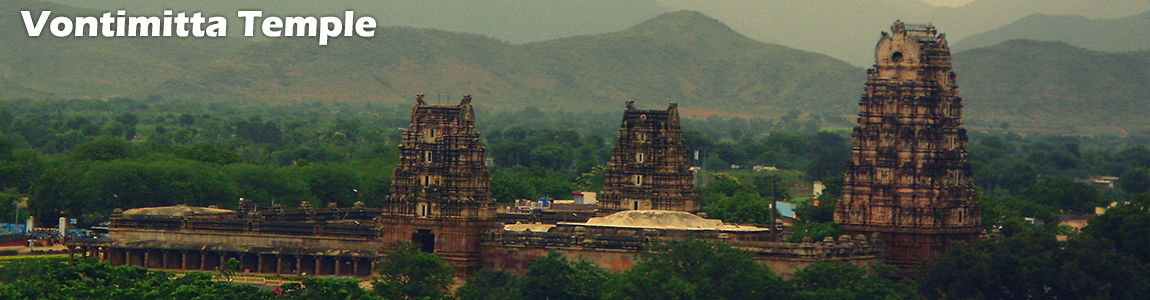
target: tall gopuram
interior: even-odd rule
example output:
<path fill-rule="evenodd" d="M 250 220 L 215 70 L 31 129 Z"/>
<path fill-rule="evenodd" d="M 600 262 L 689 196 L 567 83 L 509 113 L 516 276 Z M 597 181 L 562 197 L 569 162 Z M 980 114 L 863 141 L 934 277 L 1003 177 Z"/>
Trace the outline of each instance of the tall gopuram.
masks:
<path fill-rule="evenodd" d="M 612 156 L 605 177 L 604 191 L 599 195 L 600 215 L 606 215 L 625 210 L 660 210 L 689 212 L 693 213 L 699 210 L 698 198 L 694 191 L 694 178 L 690 170 L 689 153 L 681 134 L 677 104 L 672 102 L 666 110 L 637 110 L 629 100 L 626 107 L 618 139 L 612 151 Z"/>
<path fill-rule="evenodd" d="M 412 111 L 410 128 L 404 131 L 403 139 L 399 147 L 399 161 L 393 173 L 390 195 L 385 201 L 382 214 L 377 218 L 382 239 L 386 241 L 409 241 L 419 244 L 424 251 L 438 254 L 464 274 L 469 274 L 479 266 L 481 232 L 502 226 L 495 221 L 496 211 L 489 187 L 490 179 L 485 164 L 485 149 L 475 128 L 473 109 L 470 96 L 465 96 L 458 105 L 428 105 L 420 94 Z"/>
<path fill-rule="evenodd" d="M 843 198 L 836 207 L 834 220 L 843 225 L 849 235 L 880 232 L 887 248 L 887 261 L 897 266 L 906 274 L 917 262 L 934 253 L 944 251 L 953 241 L 976 239 L 981 232 L 979 208 L 973 200 L 972 168 L 966 159 L 967 134 L 961 123 L 962 104 L 951 63 L 951 55 L 944 34 L 938 34 L 932 25 L 905 24 L 896 20 L 890 34 L 884 32 L 876 47 L 876 60 L 874 68 L 869 70 L 865 93 L 861 98 L 858 125 L 853 132 L 852 154 L 845 171 Z"/>

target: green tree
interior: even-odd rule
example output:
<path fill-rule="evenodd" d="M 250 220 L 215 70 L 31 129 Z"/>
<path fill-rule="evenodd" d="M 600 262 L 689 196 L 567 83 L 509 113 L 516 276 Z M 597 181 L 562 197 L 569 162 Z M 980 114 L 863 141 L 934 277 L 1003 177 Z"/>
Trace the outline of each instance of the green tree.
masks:
<path fill-rule="evenodd" d="M 922 264 L 919 270 L 921 281 L 919 290 L 927 299 L 1140 299 L 1150 292 L 1150 266 L 1117 252 L 1109 241 L 1095 239 L 1088 235 L 1071 237 L 1067 242 L 1059 242 L 1051 235 L 1020 234 L 1000 240 L 979 241 L 967 244 L 961 243 L 950 248 L 946 253 L 933 256 Z"/>
<path fill-rule="evenodd" d="M 464 285 L 458 288 L 455 292 L 456 297 L 463 300 L 513 300 L 526 299 L 519 290 L 518 283 L 519 278 L 513 274 L 501 270 L 491 271 L 493 270 L 482 269 L 470 277 Z"/>
<path fill-rule="evenodd" d="M 81 143 L 74 148 L 71 157 L 76 160 L 107 160 L 122 159 L 131 157 L 133 149 L 131 143 L 118 137 L 110 136 L 101 136 L 94 140 Z"/>
<path fill-rule="evenodd" d="M 1128 193 L 1132 194 L 1147 193 L 1150 189 L 1150 170 L 1143 168 L 1135 168 L 1126 172 L 1122 175 L 1120 185 L 1122 189 Z"/>
<path fill-rule="evenodd" d="M 6 136 L 0 133 L 0 161 L 12 161 L 15 157 L 13 153 L 13 149 L 15 148 L 15 144 Z"/>
<path fill-rule="evenodd" d="M 791 197 L 786 187 L 782 185 L 782 179 L 778 176 L 767 174 L 759 174 L 754 177 L 754 189 L 759 195 L 761 197 L 768 200 L 773 199 L 777 201 L 788 201 Z"/>
<path fill-rule="evenodd" d="M 1099 196 L 1097 188 L 1085 183 L 1074 182 L 1072 179 L 1065 177 L 1048 180 L 1042 182 L 1034 186 L 1024 189 L 1020 193 L 1020 198 L 1036 203 L 1044 204 L 1067 213 L 1076 214 L 1092 213 L 1095 206 L 1100 206 L 1104 204 L 1102 200 Z"/>
<path fill-rule="evenodd" d="M 189 272 L 178 277 L 169 271 L 144 269 L 137 266 L 111 266 L 108 262 L 90 259 L 79 259 L 73 263 L 68 263 L 55 259 L 42 259 L 20 260 L 8 263 L 0 268 L 0 299 L 175 299 L 179 300 L 236 299 L 272 299 L 273 294 L 253 286 L 213 281 L 212 276 L 201 272 Z"/>
<path fill-rule="evenodd" d="M 844 175 L 841 171 L 827 176 L 821 179 L 821 182 L 824 184 L 825 188 L 820 199 L 824 199 L 839 198 L 841 199 L 842 195 L 842 188 L 844 184 Z"/>
<path fill-rule="evenodd" d="M 1150 263 L 1150 229 L 1148 225 L 1150 221 L 1150 214 L 1147 213 L 1150 208 L 1150 195 L 1144 193 L 1136 196 L 1133 200 L 1108 209 L 1103 215 L 1089 221 L 1088 225 L 1082 231 L 1095 237 L 1107 239 L 1115 243 L 1117 251 L 1135 258 L 1146 264 Z"/>
<path fill-rule="evenodd" d="M 454 280 L 454 269 L 444 264 L 442 260 L 438 255 L 421 251 L 419 246 L 412 243 L 403 242 L 377 265 L 379 276 L 373 283 L 375 293 L 390 299 L 448 299 L 447 288 Z"/>
<path fill-rule="evenodd" d="M 550 252 L 547 256 L 534 259 L 528 264 L 526 273 L 522 279 L 519 288 L 523 296 L 527 299 L 574 300 L 585 300 L 600 299 L 603 284 L 610 276 L 607 272 L 586 261 L 570 262 L 558 252 Z"/>
<path fill-rule="evenodd" d="M 299 168 L 308 183 L 312 194 L 318 201 L 322 201 L 324 204 L 333 202 L 342 207 L 347 207 L 359 200 L 357 191 L 363 187 L 362 180 L 358 173 L 345 164 L 340 164 L 324 162 L 322 163 L 311 163 L 306 166 Z"/>
<path fill-rule="evenodd" d="M 916 282 L 910 279 L 906 279 L 896 283 L 889 278 L 894 278 L 898 268 L 880 263 L 875 263 L 864 267 L 839 261 L 825 262 L 820 261 L 795 271 L 794 277 L 787 282 L 795 288 L 794 299 L 839 299 L 843 300 L 852 299 L 918 299 Z"/>
<path fill-rule="evenodd" d="M 283 286 L 284 295 L 274 299 L 296 300 L 294 299 L 305 300 L 383 300 L 387 298 L 375 295 L 360 286 L 360 281 L 355 279 L 327 278 L 303 277 L 300 283 L 290 283 Z"/>
<path fill-rule="evenodd" d="M 804 237 L 810 237 L 815 242 L 821 241 L 827 237 L 836 237 L 842 234 L 844 230 L 843 226 L 840 224 L 832 222 L 800 222 L 796 227 L 794 233 L 785 239 L 788 242 L 802 242 Z"/>
<path fill-rule="evenodd" d="M 1002 172 L 998 178 L 998 182 L 1000 186 L 1013 192 L 1017 192 L 1034 185 L 1037 177 L 1037 171 L 1033 164 L 1025 161 L 1016 161 L 1009 166 Z"/>
<path fill-rule="evenodd" d="M 654 245 L 644 253 L 644 260 L 632 268 L 613 277 L 607 284 L 604 299 L 779 299 L 789 295 L 785 282 L 765 266 L 754 261 L 749 253 L 721 243 L 712 243 L 689 239 Z"/>
<path fill-rule="evenodd" d="M 216 268 L 217 273 L 218 272 L 220 277 L 227 281 L 232 281 L 232 277 L 234 277 L 239 267 L 240 263 L 237 259 L 233 258 L 229 258 L 226 262 Z"/>

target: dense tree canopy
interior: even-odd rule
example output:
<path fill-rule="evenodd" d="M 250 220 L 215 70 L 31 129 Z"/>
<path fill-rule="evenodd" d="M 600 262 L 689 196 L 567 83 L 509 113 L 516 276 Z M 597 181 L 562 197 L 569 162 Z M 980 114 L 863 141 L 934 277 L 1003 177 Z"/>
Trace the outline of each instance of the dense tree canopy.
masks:
<path fill-rule="evenodd" d="M 1058 242 L 1050 235 L 1021 234 L 998 241 L 980 241 L 951 248 L 945 255 L 937 255 L 925 262 L 920 272 L 922 283 L 920 290 L 927 299 L 1142 299 L 1150 290 L 1150 266 L 1116 251 L 1111 242 L 1094 238 L 1088 235 L 1074 237 L 1065 242 Z"/>
<path fill-rule="evenodd" d="M 454 294 L 463 300 L 484 299 L 782 299 L 917 299 L 915 281 L 907 280 L 897 283 L 889 279 L 895 268 L 886 265 L 860 266 L 835 262 L 818 262 L 795 273 L 795 277 L 784 281 L 764 265 L 753 260 L 750 253 L 722 244 L 689 239 L 654 245 L 632 269 L 616 273 L 605 271 L 587 261 L 570 261 L 557 252 L 532 260 L 522 277 L 500 271 L 481 271 L 471 277 Z"/>
<path fill-rule="evenodd" d="M 448 299 L 447 286 L 452 283 L 455 275 L 453 268 L 444 264 L 441 257 L 432 253 L 422 252 L 417 244 L 410 243 L 401 243 L 398 248 L 389 253 L 376 267 L 380 277 L 373 284 L 375 293 L 390 299 Z"/>

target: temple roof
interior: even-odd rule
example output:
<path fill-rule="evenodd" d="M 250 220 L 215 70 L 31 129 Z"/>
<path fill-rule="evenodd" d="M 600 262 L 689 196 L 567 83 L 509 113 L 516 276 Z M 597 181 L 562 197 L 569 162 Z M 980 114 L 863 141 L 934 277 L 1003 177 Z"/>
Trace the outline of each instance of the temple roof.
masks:
<path fill-rule="evenodd" d="M 644 228 L 681 229 L 704 230 L 724 230 L 728 231 L 735 230 L 767 230 L 763 228 L 723 224 L 721 220 L 711 219 L 706 219 L 690 213 L 678 211 L 650 210 L 628 210 L 615 213 L 609 216 L 592 218 L 584 224 L 591 226 L 602 226 Z"/>
<path fill-rule="evenodd" d="M 183 217 L 195 215 L 205 215 L 228 214 L 235 212 L 230 210 L 214 208 L 198 207 L 183 205 L 177 205 L 175 206 L 149 207 L 130 209 L 123 212 L 121 216 L 128 217 L 157 216 L 160 217 Z"/>

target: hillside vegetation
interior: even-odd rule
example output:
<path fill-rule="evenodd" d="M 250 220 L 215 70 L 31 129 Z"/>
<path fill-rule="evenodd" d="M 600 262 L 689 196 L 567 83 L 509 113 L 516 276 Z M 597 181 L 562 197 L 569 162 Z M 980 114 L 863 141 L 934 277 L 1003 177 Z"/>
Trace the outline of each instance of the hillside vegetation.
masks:
<path fill-rule="evenodd" d="M 6 44 L 2 55 L 11 57 L 2 70 L 12 83 L 0 86 L 23 93 L 6 94 L 3 98 L 55 97 L 60 98 L 126 96 L 142 98 L 153 93 L 171 98 L 219 100 L 261 99 L 279 101 L 316 100 L 366 101 L 388 104 L 408 102 L 415 93 L 473 94 L 481 105 L 496 108 L 520 108 L 528 106 L 599 111 L 618 109 L 616 104 L 631 100 L 662 105 L 676 101 L 695 114 L 733 114 L 763 117 L 780 116 L 795 108 L 844 115 L 853 113 L 858 86 L 865 74 L 862 70 L 826 56 L 758 42 L 735 33 L 721 23 L 698 12 L 668 13 L 621 32 L 518 45 L 478 35 L 402 27 L 379 28 L 374 38 L 340 39 L 325 47 L 316 46 L 311 38 L 280 38 L 256 43 L 248 39 L 185 39 L 23 38 Z M 23 35 L 22 24 L 5 24 L 7 34 Z M 14 9 L 2 13 L 17 14 Z"/>
<path fill-rule="evenodd" d="M 1007 122 L 1008 128 L 1019 128 L 1057 133 L 1122 133 L 1126 131 L 1150 129 L 1150 122 L 1145 117 L 1150 91 L 1150 76 L 1150 50 L 1115 54 L 1077 48 L 1061 42 L 1047 42 L 1024 40 L 1015 40 L 991 47 L 961 52 L 955 55 L 954 63 L 964 99 L 966 123 L 977 126 L 998 127 Z"/>
<path fill-rule="evenodd" d="M 416 93 L 428 94 L 431 100 L 455 99 L 464 94 L 475 95 L 477 105 L 495 112 L 528 108 L 597 113 L 617 112 L 623 101 L 635 101 L 644 108 L 678 102 L 684 115 L 781 119 L 788 116 L 801 120 L 820 119 L 827 124 L 852 125 L 866 71 L 827 56 L 755 41 L 699 12 L 682 11 L 662 15 L 620 32 L 558 39 L 519 45 L 480 35 L 407 27 L 382 27 L 373 38 L 337 38 L 328 46 L 316 46 L 313 38 L 225 38 L 203 39 L 155 38 L 27 37 L 21 21 L 0 24 L 0 50 L 0 99 L 150 98 L 208 101 L 251 101 L 259 103 L 311 103 L 317 101 L 340 101 L 392 105 L 409 102 Z M 955 67 L 964 91 L 966 124 L 977 131 L 1005 127 L 1023 132 L 1109 134 L 1148 128 L 1143 118 L 1147 96 L 1147 51 L 1111 54 L 1050 42 L 1013 42 L 955 53 Z M 19 0 L 0 3 L 0 17 L 19 21 L 19 8 L 34 7 L 65 15 L 95 15 L 102 13 L 35 1 Z"/>
<path fill-rule="evenodd" d="M 229 24 L 242 24 L 235 12 L 241 10 L 262 10 L 265 16 L 342 16 L 345 10 L 354 10 L 356 14 L 373 16 L 380 26 L 403 26 L 480 34 L 516 43 L 526 43 L 580 35 L 597 34 L 621 30 L 666 12 L 665 8 L 653 0 L 615 0 L 611 1 L 591 0 L 538 1 L 534 0 L 463 0 L 441 1 L 406 0 L 202 0 L 190 1 L 92 0 L 45 0 L 50 2 L 105 11 L 124 8 L 131 14 L 156 14 L 165 9 L 180 11 L 199 11 L 206 14 L 229 17 Z M 229 26 L 231 36 L 242 35 L 242 26 Z"/>

